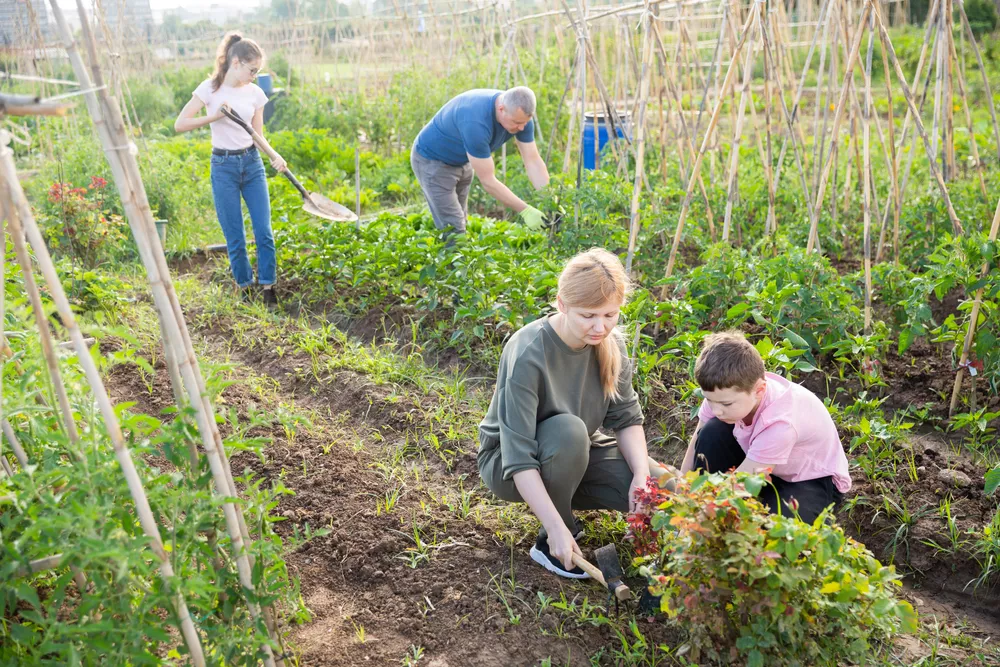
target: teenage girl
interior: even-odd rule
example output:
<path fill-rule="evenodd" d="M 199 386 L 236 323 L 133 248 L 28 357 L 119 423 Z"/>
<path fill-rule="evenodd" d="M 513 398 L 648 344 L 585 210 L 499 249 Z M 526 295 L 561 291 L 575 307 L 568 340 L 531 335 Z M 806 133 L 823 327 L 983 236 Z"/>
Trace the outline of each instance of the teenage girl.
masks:
<path fill-rule="evenodd" d="M 278 302 L 273 288 L 276 281 L 276 253 L 271 225 L 269 195 L 263 163 L 251 136 L 241 127 L 223 114 L 223 107 L 250 123 L 256 132 L 263 137 L 263 110 L 268 96 L 253 82 L 264 63 L 264 54 L 259 45 L 235 32 L 225 34 L 218 49 L 215 69 L 211 77 L 200 84 L 178 116 L 174 127 L 177 132 L 185 132 L 209 125 L 212 139 L 211 182 L 216 213 L 226 241 L 232 274 L 245 299 L 251 296 L 254 278 L 247 251 L 241 200 L 245 201 L 251 220 L 257 251 L 257 284 L 262 287 L 263 302 L 271 306 Z M 286 162 L 279 156 L 271 160 L 271 166 L 280 172 L 286 169 Z M 206 114 L 198 116 L 204 107 Z"/>

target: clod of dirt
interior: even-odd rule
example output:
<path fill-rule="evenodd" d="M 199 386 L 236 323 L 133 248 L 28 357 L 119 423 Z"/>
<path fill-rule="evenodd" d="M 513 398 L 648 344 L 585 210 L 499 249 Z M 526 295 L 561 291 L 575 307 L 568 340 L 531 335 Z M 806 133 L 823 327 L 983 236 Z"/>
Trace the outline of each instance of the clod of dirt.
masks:
<path fill-rule="evenodd" d="M 972 482 L 969 476 L 965 473 L 957 470 L 949 469 L 943 469 L 939 471 L 937 476 L 940 481 L 955 487 L 964 488 L 970 486 Z"/>

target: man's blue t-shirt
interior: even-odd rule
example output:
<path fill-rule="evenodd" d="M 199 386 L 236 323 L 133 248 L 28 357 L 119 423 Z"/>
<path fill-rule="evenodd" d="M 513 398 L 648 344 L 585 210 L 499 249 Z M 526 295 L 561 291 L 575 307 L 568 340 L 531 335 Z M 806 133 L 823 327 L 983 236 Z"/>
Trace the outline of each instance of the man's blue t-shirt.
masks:
<path fill-rule="evenodd" d="M 487 158 L 513 136 L 496 120 L 495 103 L 502 91 L 490 89 L 476 89 L 462 93 L 446 103 L 420 132 L 414 144 L 415 150 L 426 159 L 439 161 L 452 166 L 460 166 L 468 163 L 468 155 L 478 158 Z M 517 140 L 523 143 L 534 142 L 533 121 L 529 121 L 522 131 L 516 134 Z"/>

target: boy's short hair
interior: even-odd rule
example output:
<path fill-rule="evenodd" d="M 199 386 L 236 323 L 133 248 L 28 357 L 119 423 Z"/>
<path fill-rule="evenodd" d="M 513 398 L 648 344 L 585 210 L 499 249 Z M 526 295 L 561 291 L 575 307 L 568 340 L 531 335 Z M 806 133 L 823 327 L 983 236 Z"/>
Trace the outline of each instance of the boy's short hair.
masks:
<path fill-rule="evenodd" d="M 721 389 L 736 388 L 748 393 L 752 392 L 757 381 L 765 377 L 765 366 L 759 353 L 740 331 L 729 331 L 721 333 L 711 334 L 704 339 L 702 350 L 697 359 L 694 371 L 695 379 L 703 391 L 713 391 Z"/>

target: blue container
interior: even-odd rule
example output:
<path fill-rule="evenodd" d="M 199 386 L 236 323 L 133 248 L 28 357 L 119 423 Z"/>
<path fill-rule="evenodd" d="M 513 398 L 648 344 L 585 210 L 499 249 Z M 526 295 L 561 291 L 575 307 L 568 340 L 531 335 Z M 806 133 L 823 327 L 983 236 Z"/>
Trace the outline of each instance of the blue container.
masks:
<path fill-rule="evenodd" d="M 609 128 L 604 113 L 596 113 L 590 112 L 584 114 L 585 122 L 583 132 L 583 164 L 585 169 L 591 170 L 595 169 L 594 139 L 594 122 L 596 114 L 598 133 L 598 151 L 602 151 L 609 138 Z M 624 138 L 622 127 L 625 121 L 623 114 L 619 114 L 617 132 L 617 138 Z"/>
<path fill-rule="evenodd" d="M 274 86 L 272 75 L 268 73 L 259 73 L 257 76 L 257 84 L 269 98 L 273 92 L 273 84 Z"/>

